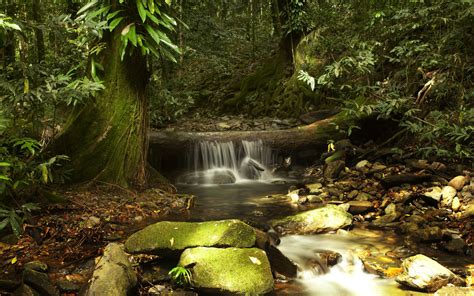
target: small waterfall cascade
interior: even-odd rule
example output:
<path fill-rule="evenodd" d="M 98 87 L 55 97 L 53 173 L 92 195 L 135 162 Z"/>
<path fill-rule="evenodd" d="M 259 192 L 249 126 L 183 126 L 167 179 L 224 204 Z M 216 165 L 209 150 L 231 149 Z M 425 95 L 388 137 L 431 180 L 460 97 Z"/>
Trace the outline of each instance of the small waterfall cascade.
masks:
<path fill-rule="evenodd" d="M 204 141 L 196 143 L 189 154 L 188 165 L 192 173 L 187 174 L 178 180 L 178 182 L 189 184 L 227 184 L 252 180 L 267 181 L 274 179 L 270 168 L 276 163 L 277 157 L 276 153 L 261 140 L 249 141 L 243 141 L 239 142 L 232 142 Z"/>

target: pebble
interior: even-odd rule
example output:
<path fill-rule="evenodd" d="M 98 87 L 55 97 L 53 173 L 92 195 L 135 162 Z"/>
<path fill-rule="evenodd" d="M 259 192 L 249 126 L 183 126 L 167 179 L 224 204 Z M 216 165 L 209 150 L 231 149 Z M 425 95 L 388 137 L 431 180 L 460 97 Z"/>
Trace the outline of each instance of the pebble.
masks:
<path fill-rule="evenodd" d="M 457 176 L 449 181 L 448 185 L 451 186 L 457 190 L 461 190 L 464 186 L 466 182 L 466 178 L 463 176 Z"/>
<path fill-rule="evenodd" d="M 461 205 L 459 198 L 456 196 L 455 198 L 454 196 L 451 207 L 454 212 L 456 212 L 460 209 Z"/>

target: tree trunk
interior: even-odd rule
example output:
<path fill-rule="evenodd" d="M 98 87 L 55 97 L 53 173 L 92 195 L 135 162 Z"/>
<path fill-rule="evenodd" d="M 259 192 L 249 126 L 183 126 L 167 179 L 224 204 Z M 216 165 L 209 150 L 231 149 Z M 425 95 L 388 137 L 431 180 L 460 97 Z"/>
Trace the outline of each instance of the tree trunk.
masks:
<path fill-rule="evenodd" d="M 63 132 L 58 138 L 53 149 L 70 156 L 73 168 L 72 181 L 78 182 L 85 181 L 99 181 L 116 184 L 126 187 L 132 185 L 143 186 L 146 180 L 147 131 L 147 104 L 145 94 L 145 88 L 149 75 L 146 69 L 146 60 L 138 53 L 130 57 L 127 53 L 123 62 L 120 57 L 120 30 L 115 30 L 113 35 L 107 41 L 108 46 L 103 54 L 104 58 L 102 62 L 106 70 L 103 78 L 106 89 L 99 95 L 74 112 Z"/>
<path fill-rule="evenodd" d="M 37 60 L 38 64 L 39 63 L 44 60 L 45 50 L 44 37 L 43 30 L 39 28 L 34 28 L 36 40 Z M 35 22 L 35 25 L 38 26 L 41 22 L 41 14 L 40 10 L 41 6 L 40 0 L 33 0 L 32 5 L 32 17 Z"/>

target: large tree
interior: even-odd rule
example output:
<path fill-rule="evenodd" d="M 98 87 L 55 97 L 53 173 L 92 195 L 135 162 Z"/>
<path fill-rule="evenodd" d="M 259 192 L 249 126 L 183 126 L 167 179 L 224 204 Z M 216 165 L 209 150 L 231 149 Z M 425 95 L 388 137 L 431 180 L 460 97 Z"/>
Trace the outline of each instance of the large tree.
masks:
<path fill-rule="evenodd" d="M 145 184 L 147 177 L 146 169 L 147 163 L 147 101 L 145 90 L 149 77 L 147 57 L 151 55 L 173 59 L 173 54 L 180 52 L 165 34 L 176 26 L 176 21 L 165 12 L 170 9 L 171 1 L 151 0 L 116 0 L 102 1 L 92 0 L 78 12 L 79 20 L 95 24 L 99 37 L 98 43 L 93 46 L 98 50 L 105 47 L 100 53 L 89 57 L 92 78 L 103 80 L 105 88 L 97 97 L 91 99 L 74 111 L 63 132 L 56 141 L 55 149 L 70 156 L 74 170 L 73 181 L 100 181 L 124 186 Z"/>

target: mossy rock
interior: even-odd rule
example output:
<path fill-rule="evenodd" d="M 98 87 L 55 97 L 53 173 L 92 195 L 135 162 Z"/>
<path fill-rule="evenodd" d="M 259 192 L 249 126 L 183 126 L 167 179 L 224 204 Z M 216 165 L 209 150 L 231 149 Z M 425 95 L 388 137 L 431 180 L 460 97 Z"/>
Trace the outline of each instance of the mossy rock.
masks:
<path fill-rule="evenodd" d="M 220 220 L 222 221 L 194 222 L 159 222 L 149 226 L 137 232 L 128 238 L 125 244 L 126 251 L 130 253 L 159 254 L 181 251 L 187 248 L 198 247 L 229 247 L 248 248 L 255 245 L 256 237 L 254 229 L 248 225 L 238 220 Z"/>
<path fill-rule="evenodd" d="M 264 251 L 256 248 L 245 249 L 237 248 L 229 248 L 223 249 L 199 247 L 185 250 L 180 258 L 179 265 L 190 269 L 192 273 L 191 285 L 196 288 L 207 292 L 216 293 L 220 295 L 226 294 L 249 295 L 262 295 L 272 291 L 274 284 L 270 264 Z"/>
<path fill-rule="evenodd" d="M 304 212 L 291 216 L 271 221 L 272 226 L 280 233 L 295 233 L 299 234 L 318 233 L 337 230 L 351 225 L 352 221 L 352 215 L 340 207 L 333 205 L 326 205 L 328 206 Z"/>

